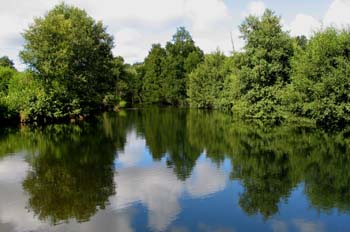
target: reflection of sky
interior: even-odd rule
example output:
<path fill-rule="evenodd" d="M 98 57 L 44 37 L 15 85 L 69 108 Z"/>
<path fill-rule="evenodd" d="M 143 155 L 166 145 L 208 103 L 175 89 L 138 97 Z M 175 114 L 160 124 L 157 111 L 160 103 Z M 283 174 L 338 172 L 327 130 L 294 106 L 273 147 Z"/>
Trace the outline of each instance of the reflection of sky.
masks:
<path fill-rule="evenodd" d="M 144 166 L 152 163 L 152 159 L 150 154 L 149 151 L 146 146 L 146 142 L 144 138 L 137 135 L 136 131 L 132 130 L 127 134 L 126 143 L 123 150 L 117 152 L 118 157 L 119 158 L 115 160 L 115 167 L 117 168 L 121 167 Z"/>
<path fill-rule="evenodd" d="M 151 231 L 271 231 L 298 231 L 302 232 L 329 231 L 329 227 L 334 231 L 349 231 L 348 215 L 338 215 L 335 210 L 328 215 L 318 213 L 312 208 L 304 192 L 304 185 L 301 184 L 294 189 L 287 201 L 279 204 L 280 212 L 265 222 L 260 216 L 248 216 L 238 205 L 240 193 L 244 192 L 244 187 L 239 180 L 229 181 L 228 177 L 231 170 L 230 161 L 225 160 L 219 167 L 206 157 L 205 153 L 199 157 L 190 177 L 185 181 L 180 181 L 176 176 L 173 169 L 166 166 L 164 161 L 154 162 L 146 146 L 144 138 L 138 136 L 132 130 L 127 137 L 127 143 L 124 150 L 118 152 L 118 158 L 115 162 L 115 173 L 116 195 L 110 197 L 110 205 L 104 210 L 99 210 L 88 222 L 78 223 L 74 220 L 53 227 L 46 222 L 39 221 L 31 211 L 26 208 L 28 197 L 22 188 L 22 180 L 26 177 L 29 166 L 24 159 L 25 154 L 17 154 L 0 159 L 0 232 L 49 231 L 63 231 L 92 232 L 97 231 L 112 232 Z"/>
<path fill-rule="evenodd" d="M 137 202 L 141 203 L 147 207 L 149 211 L 149 226 L 158 231 L 164 230 L 176 217 L 181 210 L 179 200 L 183 193 L 187 192 L 193 197 L 202 197 L 216 192 L 225 188 L 226 182 L 226 174 L 217 168 L 208 161 L 198 163 L 193 171 L 193 175 L 185 182 L 179 181 L 174 174 L 172 169 L 164 167 L 161 163 L 156 163 L 150 167 L 144 168 L 135 167 L 119 169 L 115 179 L 117 187 L 117 195 L 111 199 L 112 208 L 119 209 L 125 208 Z"/>

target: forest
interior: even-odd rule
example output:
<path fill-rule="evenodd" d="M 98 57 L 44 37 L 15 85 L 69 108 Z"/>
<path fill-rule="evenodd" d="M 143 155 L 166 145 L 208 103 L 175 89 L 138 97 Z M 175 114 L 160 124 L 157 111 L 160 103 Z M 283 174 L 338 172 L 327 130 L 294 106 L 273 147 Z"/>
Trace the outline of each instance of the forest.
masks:
<path fill-rule="evenodd" d="M 350 123 L 350 29 L 339 29 L 329 27 L 318 30 L 309 38 L 303 36 L 293 37 L 282 28 L 281 19 L 274 11 L 268 10 L 260 17 L 248 16 L 239 27 L 245 45 L 242 51 L 233 51 L 229 56 L 218 50 L 210 54 L 206 54 L 198 47 L 185 27 L 179 27 L 165 47 L 160 44 L 153 44 L 147 56 L 142 63 L 126 64 L 123 58 L 112 54 L 115 43 L 113 36 L 109 34 L 105 25 L 89 16 L 85 11 L 61 2 L 42 17 L 35 18 L 33 22 L 23 34 L 25 44 L 19 56 L 28 69 L 21 72 L 15 69 L 13 62 L 6 56 L 0 57 L 0 122 L 53 122 L 59 120 L 70 120 L 81 119 L 102 111 L 113 110 L 128 106 L 140 106 L 153 105 L 197 108 L 221 110 L 230 113 L 234 118 L 246 120 L 263 120 L 278 124 L 286 122 L 303 122 L 329 129 L 342 128 Z"/>

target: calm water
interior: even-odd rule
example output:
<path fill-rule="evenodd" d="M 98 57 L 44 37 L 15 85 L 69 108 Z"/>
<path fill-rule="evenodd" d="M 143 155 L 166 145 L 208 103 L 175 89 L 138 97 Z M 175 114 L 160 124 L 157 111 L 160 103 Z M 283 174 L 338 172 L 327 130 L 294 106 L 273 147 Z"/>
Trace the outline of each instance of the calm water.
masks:
<path fill-rule="evenodd" d="M 27 128 L 0 129 L 0 232 L 49 231 L 115 232 L 144 231 L 170 231 L 174 232 L 199 231 L 299 231 L 303 232 L 324 231 L 350 231 L 350 130 L 332 134 L 312 129 L 287 126 L 273 127 L 235 122 L 227 114 L 155 108 L 151 109 L 123 111 L 118 114 L 104 114 L 95 120 L 72 125 L 53 125 L 42 128 Z"/>

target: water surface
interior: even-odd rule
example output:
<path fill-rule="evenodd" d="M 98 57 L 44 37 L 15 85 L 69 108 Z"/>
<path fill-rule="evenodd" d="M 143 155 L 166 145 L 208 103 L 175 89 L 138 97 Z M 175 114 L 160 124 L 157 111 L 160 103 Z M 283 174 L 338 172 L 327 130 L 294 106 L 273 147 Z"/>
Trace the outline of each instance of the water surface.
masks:
<path fill-rule="evenodd" d="M 51 231 L 102 231 L 106 232 L 153 231 L 301 231 L 350 231 L 350 129 L 335 134 L 309 128 L 287 125 L 275 127 L 253 123 L 234 122 L 231 116 L 216 112 L 189 110 L 150 108 L 141 110 L 129 110 L 118 113 L 104 114 L 94 120 L 66 125 L 53 125 L 41 127 L 2 128 L 0 134 L 0 232 Z"/>

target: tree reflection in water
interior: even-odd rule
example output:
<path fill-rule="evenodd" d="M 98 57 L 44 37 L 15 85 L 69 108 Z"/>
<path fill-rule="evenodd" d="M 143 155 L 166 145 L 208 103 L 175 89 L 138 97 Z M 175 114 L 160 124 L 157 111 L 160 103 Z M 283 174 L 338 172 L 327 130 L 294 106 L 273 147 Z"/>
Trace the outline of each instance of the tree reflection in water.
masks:
<path fill-rule="evenodd" d="M 219 167 L 228 159 L 231 164 L 230 179 L 239 181 L 243 187 L 239 197 L 239 206 L 248 215 L 261 214 L 265 220 L 279 212 L 280 202 L 287 202 L 293 189 L 303 183 L 305 193 L 311 206 L 321 212 L 328 212 L 336 208 L 340 212 L 350 212 L 350 146 L 349 129 L 335 133 L 329 133 L 309 127 L 292 125 L 272 126 L 249 122 L 245 123 L 233 120 L 231 115 L 217 112 L 163 108 L 147 108 L 149 109 L 127 111 L 121 114 L 105 114 L 92 121 L 66 125 L 53 125 L 40 128 L 26 128 L 19 130 L 10 130 L 1 134 L 0 147 L 0 156 L 13 152 L 22 150 L 31 151 L 26 158 L 31 167 L 22 185 L 29 197 L 27 207 L 42 220 L 48 220 L 55 224 L 71 219 L 75 219 L 80 222 L 88 220 L 100 209 L 105 208 L 109 203 L 110 197 L 118 193 L 118 185 L 114 163 L 118 153 L 123 152 L 127 134 L 132 131 L 144 140 L 155 163 L 163 159 L 179 181 L 186 182 L 191 176 L 201 154 L 205 154 L 210 161 Z M 189 191 L 196 191 L 191 186 Z"/>

